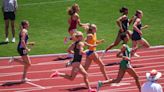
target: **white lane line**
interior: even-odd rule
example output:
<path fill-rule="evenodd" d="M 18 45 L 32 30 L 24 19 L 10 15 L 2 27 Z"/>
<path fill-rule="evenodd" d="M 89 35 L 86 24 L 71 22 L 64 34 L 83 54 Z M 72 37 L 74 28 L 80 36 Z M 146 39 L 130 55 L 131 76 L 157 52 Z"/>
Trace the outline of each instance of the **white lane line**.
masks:
<path fill-rule="evenodd" d="M 14 92 L 25 92 L 32 91 L 43 90 L 43 89 L 42 89 L 35 87 L 37 88 L 29 88 L 17 91 Z M 49 89 L 53 87 L 51 87 L 46 87 L 45 89 Z"/>
<path fill-rule="evenodd" d="M 62 68 L 49 70 L 39 71 L 31 71 L 27 73 L 37 73 L 50 72 L 58 70 L 59 71 L 66 70 L 70 70 L 73 68 L 69 67 L 71 68 Z M 11 73 L 0 73 L 0 77 L 8 76 L 19 75 L 23 73 L 21 72 L 13 72 Z M 154 60 L 164 58 L 164 57 L 159 57 L 155 58 L 151 58 L 145 59 L 135 60 L 137 61 L 136 62 L 148 60 Z M 163 66 L 162 64 L 164 64 L 164 62 L 155 62 L 151 63 L 144 63 L 146 65 L 159 64 L 161 64 L 159 66 L 161 66 L 162 65 Z M 89 68 L 91 69 L 91 68 L 93 69 L 100 68 L 96 66 L 98 65 L 93 65 Z M 138 65 L 143 65 L 143 63 L 138 64 L 132 64 L 133 66 Z M 135 61 L 134 59 L 132 63 L 135 62 Z M 112 67 L 116 67 L 114 66 L 109 66 Z M 152 65 L 151 67 L 153 67 Z M 94 67 L 93 68 L 93 66 L 94 66 Z"/>
<path fill-rule="evenodd" d="M 66 62 L 54 61 L 51 61 L 47 62 L 43 62 L 35 64 L 32 64 L 32 66 L 45 65 L 59 64 L 63 64 Z M 132 58 L 133 60 L 134 61 L 135 61 L 139 60 L 140 58 L 144 59 L 142 58 L 149 58 L 149 59 L 153 57 L 153 58 L 156 57 L 154 58 L 161 57 L 162 57 L 163 59 L 164 55 L 160 54 L 162 55 L 156 55 L 144 56 L 138 57 L 137 60 L 135 60 L 133 59 L 137 59 L 135 58 L 137 57 Z M 11 68 L 18 67 L 22 67 L 22 65 L 13 65 L 11 66 L 0 66 L 0 69 Z M 115 58 L 117 57 L 113 58 L 104 58 L 103 61 L 107 61 L 106 60 L 110 61 L 115 60 L 120 60 L 120 58 Z M 83 61 L 84 62 L 85 62 L 84 58 Z M 66 60 L 65 59 L 65 61 L 66 61 Z"/>
<path fill-rule="evenodd" d="M 63 87 L 61 88 L 66 87 L 77 87 L 85 85 L 85 83 L 79 83 L 81 84 L 77 83 L 79 84 L 64 85 L 49 86 L 45 86 L 46 89 L 50 88 L 48 89 L 52 88 L 56 88 Z M 20 91 L 18 92 L 24 92 L 26 91 L 21 91 L 21 90 L 25 90 L 32 91 L 37 89 L 38 90 L 39 90 L 38 87 L 28 87 L 26 88 L 19 88 L 5 89 L 1 89 L 1 91 L 7 91 L 20 90 Z M 128 87 L 130 86 L 126 87 L 113 89 L 114 90 L 110 92 L 116 92 L 120 90 L 126 90 L 126 92 L 131 88 L 136 87 L 134 88 L 138 88 L 136 86 Z M 122 81 L 119 83 L 130 83 L 128 82 L 132 83 L 130 82 L 134 83 L 134 80 L 129 80 L 131 81 Z M 92 86 L 93 85 L 97 84 L 97 81 L 93 82 L 90 82 Z M 142 81 L 146 81 L 146 79 L 141 79 L 140 82 Z M 160 78 L 162 81 L 164 78 Z M 160 83 L 161 85 L 164 84 L 164 83 Z M 106 90 L 107 91 L 105 92 L 109 92 L 109 88 L 108 91 Z M 104 91 L 102 90 L 104 92 L 106 91 L 104 89 Z M 41 88 L 40 90 L 42 90 Z"/>
<path fill-rule="evenodd" d="M 30 78 L 31 82 L 35 82 L 39 81 L 50 80 L 54 78 L 38 78 L 36 79 L 31 79 Z M 106 72 L 108 76 L 118 75 L 116 74 L 118 74 L 118 70 L 114 70 L 112 71 L 108 71 Z M 89 77 L 97 77 L 95 76 L 99 77 L 97 76 L 103 76 L 101 72 L 98 72 L 94 73 L 88 73 L 89 75 Z M 150 71 L 143 71 L 143 69 L 140 69 L 141 71 L 138 70 L 138 68 L 136 69 L 137 71 L 137 73 L 145 73 Z M 17 80 L 2 80 L 4 81 L 0 81 L 2 83 L 10 81 L 19 81 Z M 64 79 L 61 77 L 57 77 L 54 79 Z M 77 78 L 81 78 L 82 76 L 81 75 L 77 75 Z M 160 72 L 164 72 L 164 69 L 160 69 Z M 127 80 L 127 79 L 131 79 L 129 78 L 123 78 Z M 143 78 L 141 76 L 138 77 Z M 157 67 L 156 65 L 155 68 Z M 148 67 L 151 68 L 153 67 Z M 164 65 L 163 64 L 163 66 L 164 66 Z M 159 67 L 160 67 L 160 66 L 159 65 Z M 144 77 L 145 77 L 145 76 L 144 75 Z"/>
<path fill-rule="evenodd" d="M 57 54 L 50 54 L 36 55 L 30 55 L 30 57 L 39 57 L 37 58 L 42 57 L 49 57 L 54 56 L 67 55 L 67 53 L 61 53 Z M 161 49 L 159 48 L 163 49 L 164 47 L 164 45 L 160 45 L 158 46 L 152 46 L 149 48 L 156 48 L 159 49 L 157 48 Z M 11 57 L 0 57 L 0 61 L 2 59 L 9 59 Z M 119 50 L 117 49 L 112 49 L 114 50 L 109 50 L 109 52 L 115 52 Z M 152 49 L 144 51 L 140 51 L 143 53 L 145 52 L 148 52 Z M 96 52 L 101 52 L 105 50 L 100 50 Z M 15 56 L 13 57 L 20 58 L 20 56 L 19 56 Z M 155 51 L 162 51 L 160 50 L 152 50 Z"/>
<path fill-rule="evenodd" d="M 57 0 L 59 1 L 55 1 L 43 2 L 31 3 L 23 4 L 18 5 L 20 6 L 27 6 L 40 5 L 53 4 L 58 3 L 71 2 L 76 0 Z"/>
<path fill-rule="evenodd" d="M 113 83 L 110 85 L 111 87 L 118 86 L 116 87 L 122 86 L 126 86 L 124 85 L 128 86 L 126 85 L 131 85 L 131 83 L 123 82 L 119 82 L 121 83 Z"/>
<path fill-rule="evenodd" d="M 32 85 L 41 89 L 46 89 L 46 88 L 40 85 L 27 81 L 26 83 Z"/>

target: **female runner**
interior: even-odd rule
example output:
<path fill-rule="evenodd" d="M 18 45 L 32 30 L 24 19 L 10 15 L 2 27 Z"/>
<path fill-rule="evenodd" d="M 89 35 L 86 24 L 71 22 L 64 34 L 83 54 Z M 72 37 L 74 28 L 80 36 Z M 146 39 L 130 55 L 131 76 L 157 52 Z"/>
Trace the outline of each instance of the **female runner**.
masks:
<path fill-rule="evenodd" d="M 78 31 L 74 33 L 73 36 L 75 36 L 76 40 L 68 49 L 68 52 L 74 54 L 74 57 L 72 63 L 72 70 L 70 75 L 63 73 L 61 73 L 57 71 L 51 75 L 51 77 L 60 76 L 72 81 L 73 80 L 74 80 L 77 74 L 80 73 L 81 73 L 84 79 L 84 81 L 89 91 L 90 92 L 95 92 L 95 90 L 91 88 L 88 78 L 88 75 L 86 71 L 82 65 L 81 64 L 82 59 L 82 55 L 85 53 L 83 49 L 84 45 L 83 41 L 82 43 L 83 38 L 83 34 L 80 32 Z"/>
<path fill-rule="evenodd" d="M 138 75 L 137 75 L 135 70 L 134 69 L 131 65 L 130 63 L 131 61 L 131 53 L 130 49 L 126 43 L 125 43 L 124 43 L 121 48 L 121 50 L 117 53 L 117 57 L 120 58 L 122 58 L 122 62 L 121 60 L 120 64 L 117 78 L 112 80 L 103 81 L 99 81 L 97 86 L 97 90 L 99 90 L 99 88 L 105 84 L 118 83 L 121 81 L 124 76 L 124 75 L 126 72 L 132 76 L 135 80 L 135 82 L 139 90 L 139 92 L 141 92 L 141 89 Z M 127 40 L 126 38 L 126 34 L 123 39 L 126 40 L 127 43 L 128 38 Z"/>
<path fill-rule="evenodd" d="M 105 68 L 104 64 L 101 59 L 96 52 L 96 46 L 104 41 L 105 40 L 97 40 L 97 38 L 96 34 L 97 28 L 95 24 L 90 24 L 88 28 L 87 34 L 87 38 L 85 43 L 88 47 L 88 51 L 86 53 L 86 61 L 84 67 L 85 67 L 85 71 L 86 69 L 87 71 L 90 66 L 92 62 L 93 61 L 98 64 L 103 75 L 106 80 L 108 80 L 108 79 Z"/>
<path fill-rule="evenodd" d="M 65 37 L 64 42 L 66 44 L 68 40 L 73 40 L 72 36 L 75 31 L 77 31 L 77 25 L 82 26 L 80 27 L 84 27 L 85 24 L 83 24 L 80 22 L 80 18 L 78 14 L 80 10 L 79 5 L 75 3 L 74 5 L 73 3 L 72 7 L 69 7 L 67 11 L 69 16 L 71 17 L 68 19 L 69 27 L 68 31 L 70 35 L 70 37 Z"/>
<path fill-rule="evenodd" d="M 150 44 L 142 37 L 142 33 L 143 34 L 141 30 L 148 27 L 148 25 L 146 25 L 142 27 L 142 25 L 141 20 L 143 16 L 143 12 L 141 10 L 137 10 L 135 15 L 136 17 L 135 21 L 134 22 L 133 27 L 132 42 L 132 47 L 133 51 L 132 55 L 136 56 L 140 56 L 137 54 L 136 53 L 137 48 L 138 49 L 137 45 L 139 45 L 143 47 L 144 48 L 149 48 L 150 46 Z"/>
<path fill-rule="evenodd" d="M 19 54 L 23 60 L 24 61 L 17 59 L 16 59 L 12 57 L 9 62 L 15 61 L 21 63 L 23 65 L 24 65 L 23 75 L 22 78 L 22 82 L 26 82 L 27 80 L 27 78 L 26 77 L 28 68 L 31 66 L 31 61 L 28 55 L 28 53 L 30 50 L 27 45 L 29 44 L 30 46 L 30 43 L 28 43 L 29 36 L 28 35 L 29 22 L 27 20 L 23 20 L 21 23 L 21 30 L 19 36 L 19 44 L 18 42 L 17 50 Z"/>
<path fill-rule="evenodd" d="M 128 29 L 129 24 L 131 24 L 134 19 L 134 18 L 133 16 L 131 20 L 130 18 L 130 22 L 129 20 L 127 14 L 128 16 L 128 8 L 124 7 L 123 6 L 120 10 L 120 13 L 122 13 L 122 16 L 117 19 L 117 24 L 120 29 L 119 30 L 116 40 L 113 42 L 115 43 L 113 43 L 109 46 L 106 48 L 105 52 L 106 52 L 112 48 L 116 46 L 120 43 L 121 39 L 121 35 L 122 36 L 126 35 L 127 39 L 130 37 L 131 37 L 131 33 Z M 126 40 L 122 40 L 126 43 L 127 43 Z"/>

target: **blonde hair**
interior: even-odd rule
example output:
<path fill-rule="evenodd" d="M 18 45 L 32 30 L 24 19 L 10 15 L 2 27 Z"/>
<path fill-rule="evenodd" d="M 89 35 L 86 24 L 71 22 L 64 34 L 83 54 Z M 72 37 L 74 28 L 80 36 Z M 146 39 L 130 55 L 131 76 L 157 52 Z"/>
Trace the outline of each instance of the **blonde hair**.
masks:
<path fill-rule="evenodd" d="M 77 32 L 73 33 L 73 36 L 77 38 L 77 37 L 82 36 L 83 36 L 83 33 L 79 31 L 75 31 Z"/>
<path fill-rule="evenodd" d="M 89 24 L 88 27 L 89 25 L 87 32 L 87 34 L 93 34 L 93 31 L 94 29 L 97 30 L 97 28 L 95 24 Z"/>
<path fill-rule="evenodd" d="M 134 15 L 138 16 L 138 14 L 142 14 L 144 13 L 140 10 L 136 10 L 136 14 Z"/>
<path fill-rule="evenodd" d="M 67 11 L 70 16 L 71 16 L 77 12 L 78 12 L 80 8 L 79 9 L 79 5 L 75 3 L 76 4 L 74 4 L 70 7 L 68 7 Z"/>
<path fill-rule="evenodd" d="M 93 37 L 93 34 L 89 33 L 88 35 L 87 33 L 87 37 Z"/>

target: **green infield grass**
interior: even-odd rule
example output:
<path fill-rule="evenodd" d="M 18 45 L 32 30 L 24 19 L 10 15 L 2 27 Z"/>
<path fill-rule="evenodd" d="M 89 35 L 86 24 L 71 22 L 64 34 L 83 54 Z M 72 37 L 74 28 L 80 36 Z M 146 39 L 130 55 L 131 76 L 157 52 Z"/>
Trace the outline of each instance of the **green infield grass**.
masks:
<path fill-rule="evenodd" d="M 116 24 L 116 20 L 121 14 L 119 13 L 119 9 L 123 6 L 125 6 L 129 8 L 129 18 L 133 16 L 136 10 L 139 9 L 143 11 L 144 15 L 142 21 L 143 25 L 145 24 L 150 25 L 148 29 L 143 30 L 143 37 L 152 45 L 150 46 L 163 45 L 164 43 L 164 4 L 163 6 L 164 0 L 18 0 L 18 3 L 19 7 L 16 16 L 16 43 L 12 43 L 4 44 L 3 43 L 5 39 L 4 34 L 4 23 L 2 11 L 0 14 L 0 57 L 9 56 L 13 56 L 18 55 L 16 48 L 18 43 L 19 25 L 22 19 L 23 20 L 27 20 L 30 22 L 29 35 L 30 38 L 29 41 L 33 41 L 37 44 L 33 47 L 29 55 L 47 54 L 62 53 L 66 53 L 66 50 L 70 43 L 66 44 L 63 43 L 64 36 L 68 36 L 67 28 L 68 30 L 68 25 L 67 21 L 69 17 L 67 14 L 66 9 L 74 3 L 78 3 L 80 7 L 80 14 L 79 12 L 80 18 L 82 23 L 94 23 L 96 24 L 98 28 L 97 35 L 98 39 L 105 39 L 106 42 L 102 44 L 97 47 L 98 50 L 103 50 L 110 44 L 115 40 L 118 30 L 118 28 Z M 78 30 L 84 32 L 84 30 L 83 29 L 78 27 Z M 130 25 L 130 30 L 132 30 L 132 25 Z M 11 40 L 11 30 L 10 32 L 10 42 Z M 131 47 L 131 42 L 130 40 L 129 44 Z M 118 48 L 120 46 L 118 46 L 114 48 Z"/>

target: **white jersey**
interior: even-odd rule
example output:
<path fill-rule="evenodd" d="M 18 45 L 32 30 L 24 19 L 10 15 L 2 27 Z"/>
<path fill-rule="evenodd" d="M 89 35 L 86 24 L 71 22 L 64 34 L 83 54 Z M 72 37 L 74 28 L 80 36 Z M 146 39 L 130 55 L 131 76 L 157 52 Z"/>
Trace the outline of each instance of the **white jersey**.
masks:
<path fill-rule="evenodd" d="M 16 11 L 17 7 L 18 7 L 17 0 L 2 0 L 3 2 L 2 3 L 2 7 L 4 12 L 12 12 Z"/>
<path fill-rule="evenodd" d="M 149 82 L 144 83 L 141 88 L 141 92 L 163 92 L 162 86 L 159 84 L 155 82 L 147 81 Z"/>

